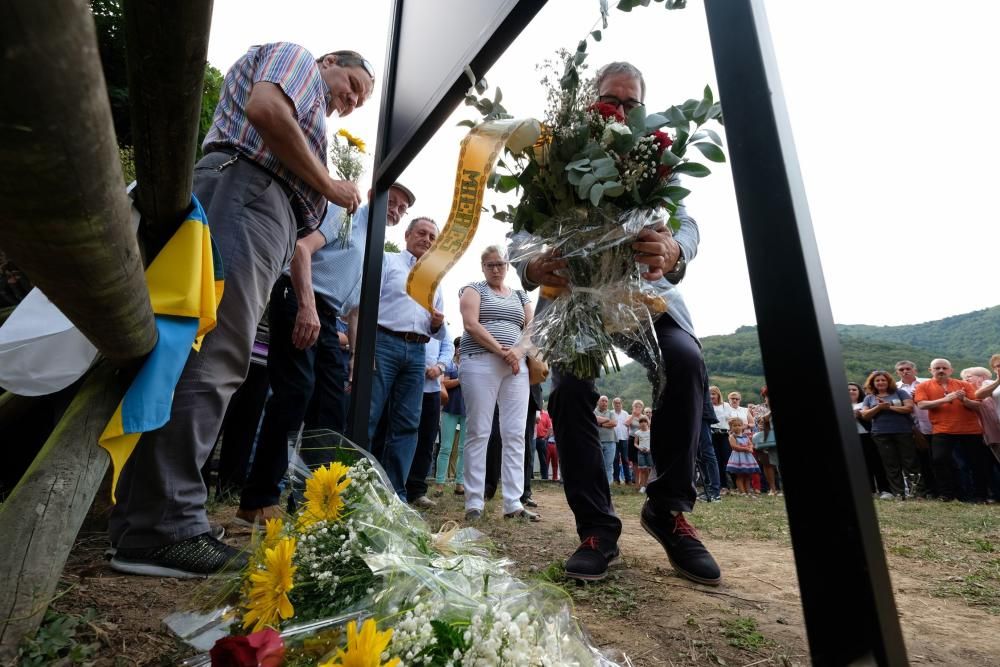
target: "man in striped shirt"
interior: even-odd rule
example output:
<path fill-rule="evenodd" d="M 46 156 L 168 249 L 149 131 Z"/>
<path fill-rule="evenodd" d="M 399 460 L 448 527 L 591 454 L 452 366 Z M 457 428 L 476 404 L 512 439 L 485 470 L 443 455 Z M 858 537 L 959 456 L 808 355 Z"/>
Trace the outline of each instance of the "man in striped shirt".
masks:
<path fill-rule="evenodd" d="M 295 43 L 273 43 L 251 47 L 226 74 L 211 127 L 203 145 L 205 155 L 195 167 L 193 189 L 206 211 L 213 238 L 222 258 L 226 281 L 216 329 L 206 337 L 199 353 L 193 351 L 177 385 L 170 420 L 162 429 L 144 435 L 121 476 L 117 504 L 109 526 L 110 538 L 117 551 L 111 567 L 125 573 L 194 578 L 245 564 L 247 555 L 219 541 L 210 529 L 205 509 L 206 489 L 200 471 L 213 446 L 230 398 L 246 376 L 256 325 L 262 316 L 268 293 L 291 256 L 298 230 L 314 230 L 323 218 L 328 200 L 353 212 L 362 201 L 355 184 L 333 179 L 327 167 L 326 118 L 335 113 L 344 117 L 366 102 L 374 87 L 374 71 L 369 62 L 353 51 L 336 51 L 317 58 Z"/>
<path fill-rule="evenodd" d="M 331 205 L 319 229 L 298 240 L 290 265 L 278 280 L 271 293 L 268 312 L 270 332 L 268 372 L 272 394 L 267 403 L 253 464 L 241 497 L 237 520 L 250 525 L 281 516 L 279 504 L 280 484 L 288 467 L 287 448 L 288 433 L 299 430 L 311 399 L 317 410 L 305 420 L 307 429 L 319 428 L 343 432 L 346 419 L 347 360 L 340 348 L 336 319 L 346 316 L 359 297 L 366 240 L 369 203 L 359 208 L 345 244 L 340 239 L 344 208 Z M 413 192 L 397 182 L 389 189 L 387 226 L 395 226 L 415 200 Z M 308 465 L 321 465 L 329 462 L 329 456 L 320 451 L 304 451 L 301 455 Z"/>

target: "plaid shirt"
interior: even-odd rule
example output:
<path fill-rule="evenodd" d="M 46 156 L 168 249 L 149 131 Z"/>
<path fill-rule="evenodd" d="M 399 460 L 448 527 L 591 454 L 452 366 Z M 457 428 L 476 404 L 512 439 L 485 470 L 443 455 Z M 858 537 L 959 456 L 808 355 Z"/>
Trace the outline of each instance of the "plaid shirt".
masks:
<path fill-rule="evenodd" d="M 265 145 L 260 135 L 247 119 L 245 107 L 254 83 L 265 81 L 279 86 L 295 107 L 296 116 L 311 150 L 323 164 L 327 165 L 326 99 L 329 89 L 322 77 L 314 57 L 303 47 L 290 43 L 281 42 L 254 46 L 231 67 L 225 77 L 211 127 L 203 143 L 204 153 L 223 148 L 235 149 L 265 168 L 288 185 L 294 193 L 293 201 L 300 224 L 312 230 L 319 225 L 325 213 L 326 199 L 283 165 Z"/>

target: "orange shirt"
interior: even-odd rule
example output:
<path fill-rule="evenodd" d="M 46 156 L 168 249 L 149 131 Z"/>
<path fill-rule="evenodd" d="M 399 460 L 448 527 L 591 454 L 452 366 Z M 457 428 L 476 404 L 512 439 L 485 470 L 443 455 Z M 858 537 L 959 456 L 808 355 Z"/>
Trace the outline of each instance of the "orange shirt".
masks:
<path fill-rule="evenodd" d="M 977 411 L 968 408 L 960 400 L 956 400 L 927 410 L 932 426 L 932 434 L 982 434 L 982 428 Z M 976 388 L 968 382 L 949 378 L 947 388 L 943 388 L 936 380 L 932 379 L 923 382 L 916 387 L 914 395 L 915 402 L 941 399 L 947 394 L 964 388 L 967 398 L 974 399 Z"/>

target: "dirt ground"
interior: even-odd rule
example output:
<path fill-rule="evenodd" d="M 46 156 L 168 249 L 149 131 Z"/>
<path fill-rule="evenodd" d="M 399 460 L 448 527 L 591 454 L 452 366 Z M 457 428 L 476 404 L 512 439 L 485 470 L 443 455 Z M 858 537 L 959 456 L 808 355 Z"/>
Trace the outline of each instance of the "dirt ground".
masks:
<path fill-rule="evenodd" d="M 544 521 L 534 524 L 501 520 L 497 500 L 490 503 L 480 528 L 492 538 L 499 552 L 513 560 L 519 576 L 547 578 L 566 587 L 574 599 L 575 613 L 600 648 L 623 651 L 636 667 L 651 665 L 810 665 L 791 548 L 784 530 L 774 516 L 783 516 L 782 498 L 726 498 L 723 503 L 699 506 L 692 519 L 723 569 L 723 584 L 714 588 L 691 583 L 674 575 L 661 549 L 638 525 L 638 510 L 642 497 L 634 493 L 616 493 L 616 504 L 625 524 L 621 544 L 624 563 L 603 582 L 581 586 L 562 577 L 561 562 L 576 547 L 577 539 L 561 487 L 552 483 L 536 483 L 534 494 Z M 161 621 L 167 613 L 186 606 L 201 584 L 197 582 L 123 576 L 110 571 L 103 557 L 107 539 L 101 531 L 82 532 L 63 574 L 59 595 L 51 606 L 54 617 L 84 615 L 76 630 L 76 640 L 88 647 L 86 663 L 98 665 L 173 665 L 193 652 L 164 630 Z M 892 577 L 910 662 L 914 664 L 959 665 L 1000 665 L 1000 617 L 993 597 L 987 606 L 969 595 L 947 593 L 949 582 L 969 580 L 956 574 L 960 558 L 914 558 L 912 550 L 927 547 L 886 538 Z M 988 519 L 972 527 L 975 543 L 997 564 L 994 544 L 1000 545 L 1000 507 L 981 507 Z M 447 492 L 426 516 L 432 528 L 463 517 L 461 499 Z M 243 546 L 250 533 L 232 523 L 234 507 L 216 506 L 211 516 L 227 528 L 227 542 Z M 767 530 L 730 530 L 739 502 L 762 515 Z"/>

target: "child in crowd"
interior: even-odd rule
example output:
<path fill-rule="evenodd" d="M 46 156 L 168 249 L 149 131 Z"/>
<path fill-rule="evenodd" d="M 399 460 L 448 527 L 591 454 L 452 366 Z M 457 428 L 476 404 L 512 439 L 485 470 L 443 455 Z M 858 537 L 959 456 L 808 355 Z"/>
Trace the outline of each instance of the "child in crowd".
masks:
<path fill-rule="evenodd" d="M 646 484 L 647 484 L 652 466 L 652 459 L 650 451 L 650 421 L 645 415 L 639 419 L 639 429 L 635 435 L 635 445 L 638 452 L 638 477 L 637 482 L 639 486 L 639 492 L 644 494 Z"/>
<path fill-rule="evenodd" d="M 733 474 L 736 480 L 737 492 L 746 495 L 751 495 L 751 475 L 759 473 L 760 469 L 753 455 L 754 449 L 749 437 L 744 432 L 747 424 L 739 417 L 731 417 L 729 421 L 729 442 L 732 452 L 727 465 L 727 472 Z"/>

